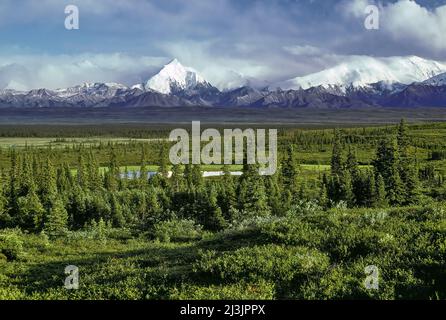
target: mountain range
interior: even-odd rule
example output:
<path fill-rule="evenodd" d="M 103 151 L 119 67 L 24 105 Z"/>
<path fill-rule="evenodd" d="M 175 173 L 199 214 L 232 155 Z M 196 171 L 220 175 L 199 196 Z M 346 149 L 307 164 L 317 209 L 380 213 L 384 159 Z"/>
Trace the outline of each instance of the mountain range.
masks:
<path fill-rule="evenodd" d="M 175 107 L 190 106 L 241 107 L 321 108 L 399 107 L 446 107 L 446 65 L 436 61 L 428 60 L 414 56 L 405 57 L 377 58 L 362 56 L 357 56 L 334 67 L 302 77 L 298 77 L 271 85 L 262 89 L 246 86 L 221 91 L 215 87 L 195 70 L 184 66 L 176 58 L 167 64 L 157 73 L 146 81 L 130 87 L 116 83 L 87 83 L 69 88 L 52 90 L 42 88 L 29 91 L 18 91 L 11 89 L 0 90 L 0 107 L 28 108 L 59 107 Z"/>

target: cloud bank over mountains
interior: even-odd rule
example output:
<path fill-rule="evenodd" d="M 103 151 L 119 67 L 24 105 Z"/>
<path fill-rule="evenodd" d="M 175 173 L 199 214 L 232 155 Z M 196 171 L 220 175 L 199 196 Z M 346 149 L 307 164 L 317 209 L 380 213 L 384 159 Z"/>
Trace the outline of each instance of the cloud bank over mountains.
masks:
<path fill-rule="evenodd" d="M 115 82 L 131 85 L 147 79 L 174 57 L 197 70 L 214 85 L 221 89 L 236 87 L 249 83 L 259 86 L 310 74 L 333 67 L 356 56 L 384 57 L 417 55 L 427 59 L 446 61 L 446 0 L 369 0 L 277 0 L 273 1 L 249 0 L 188 0 L 138 0 L 112 1 L 74 0 L 69 2 L 78 6 L 80 13 L 80 30 L 67 31 L 64 27 L 64 3 L 58 0 L 24 1 L 3 0 L 0 4 L 0 89 L 9 88 L 24 90 L 43 87 L 52 89 L 71 86 L 84 82 Z M 364 28 L 364 7 L 374 3 L 381 9 L 380 30 L 369 31 Z"/>
<path fill-rule="evenodd" d="M 28 90 L 38 88 L 46 88 L 53 89 L 69 87 L 85 82 L 108 82 L 112 81 L 129 85 L 143 81 L 159 70 L 159 66 L 166 62 L 167 58 L 161 58 L 142 56 L 132 56 L 124 54 L 81 54 L 77 55 L 26 55 L 0 56 L 0 60 L 3 64 L 0 68 L 0 89 L 7 89 Z"/>

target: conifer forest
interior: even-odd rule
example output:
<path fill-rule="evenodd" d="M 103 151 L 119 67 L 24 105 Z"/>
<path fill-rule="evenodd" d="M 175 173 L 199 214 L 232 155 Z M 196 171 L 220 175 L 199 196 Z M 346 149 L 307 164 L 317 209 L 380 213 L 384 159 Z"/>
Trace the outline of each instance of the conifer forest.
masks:
<path fill-rule="evenodd" d="M 275 175 L 259 175 L 258 165 L 247 164 L 221 165 L 170 165 L 168 129 L 159 127 L 122 125 L 57 127 L 26 125 L 0 129 L 0 299 L 115 299 L 119 300 L 198 299 L 250 299 L 254 300 L 289 299 L 319 300 L 332 299 L 417 299 L 446 300 L 446 123 L 407 123 L 403 121 L 387 125 L 314 128 L 281 127 L 278 131 L 278 166 Z M 78 267 L 79 281 L 77 291 L 64 288 L 66 266 Z M 221 172 L 216 176 L 205 172 Z"/>

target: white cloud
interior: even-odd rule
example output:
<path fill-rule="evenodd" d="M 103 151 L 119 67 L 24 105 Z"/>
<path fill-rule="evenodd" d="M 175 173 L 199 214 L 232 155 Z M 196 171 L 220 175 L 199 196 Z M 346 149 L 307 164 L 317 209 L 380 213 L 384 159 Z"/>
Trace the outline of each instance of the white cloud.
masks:
<path fill-rule="evenodd" d="M 162 47 L 166 53 L 166 57 L 132 56 L 120 53 L 110 54 L 49 55 L 0 55 L 0 89 L 14 89 L 24 91 L 39 88 L 47 88 L 52 89 L 69 87 L 86 82 L 118 82 L 129 86 L 135 84 L 144 82 L 158 71 L 166 63 L 173 58 L 178 58 L 181 63 L 195 69 L 214 85 L 220 89 L 226 89 L 240 86 L 248 83 L 260 86 L 267 85 L 261 80 L 280 75 L 273 72 L 274 66 L 263 64 L 258 61 L 254 60 L 212 55 L 209 44 L 187 42 L 189 43 L 165 43 Z"/>
<path fill-rule="evenodd" d="M 321 55 L 324 51 L 323 49 L 309 45 L 296 45 L 292 46 L 285 46 L 284 49 L 292 54 L 300 56 L 303 55 Z"/>
<path fill-rule="evenodd" d="M 294 42 L 299 23 L 288 16 L 290 10 L 275 2 L 254 1 L 248 4 L 230 0 L 176 0 L 166 1 L 128 0 L 124 1 L 106 0 L 73 0 L 68 3 L 80 6 L 80 31 L 68 32 L 63 29 L 64 7 L 67 3 L 59 0 L 23 0 L 17 10 L 16 0 L 1 0 L 0 5 L 0 25 L 14 26 L 19 35 L 3 43 L 7 53 L 15 45 L 24 46 L 30 44 L 29 55 L 17 54 L 18 50 L 7 54 L 0 48 L 0 88 L 15 85 L 28 88 L 45 87 L 53 88 L 70 86 L 86 81 L 114 81 L 129 84 L 140 81 L 142 77 L 171 58 L 176 57 L 184 64 L 195 68 L 215 85 L 221 88 L 246 78 L 256 78 L 277 81 L 298 74 L 300 66 L 308 68 L 303 61 L 297 61 L 281 48 L 290 40 Z M 77 54 L 91 49 L 101 52 L 113 52 L 121 49 L 139 56 L 139 58 L 113 54 Z M 30 42 L 26 35 L 28 24 L 34 24 L 36 35 L 49 31 L 38 43 L 34 34 Z M 20 74 L 10 73 L 6 65 L 18 64 L 23 69 Z M 151 57 L 140 58 L 145 55 L 159 55 L 165 57 L 154 61 L 145 61 Z M 54 52 L 68 52 L 72 49 L 76 54 L 58 55 Z M 45 56 L 39 52 L 49 52 Z"/>
<path fill-rule="evenodd" d="M 401 0 L 386 3 L 363 0 L 348 0 L 343 2 L 341 8 L 346 15 L 355 17 L 356 19 L 363 20 L 366 18 L 365 9 L 369 4 L 378 4 L 380 11 L 380 27 L 379 34 L 383 42 L 387 41 L 391 41 L 396 47 L 400 46 L 413 48 L 414 51 L 422 49 L 433 54 L 446 54 L 446 42 L 445 38 L 446 30 L 446 5 L 439 6 L 434 9 L 430 9 L 419 4 L 413 0 Z M 381 44 L 377 43 L 377 46 Z"/>
<path fill-rule="evenodd" d="M 204 76 L 207 80 L 220 89 L 226 89 L 229 87 L 236 87 L 243 84 L 247 78 L 268 79 L 273 73 L 268 63 L 263 63 L 255 56 L 250 53 L 246 53 L 250 58 L 243 57 L 243 55 L 219 54 L 215 54 L 213 49 L 215 45 L 213 41 L 205 42 L 186 41 L 171 43 L 172 42 L 163 43 L 161 46 L 167 55 L 178 58 L 180 62 L 187 66 L 191 66 Z M 247 50 L 247 48 L 238 46 L 241 51 Z"/>
<path fill-rule="evenodd" d="M 0 36 L 4 37 L 0 51 L 0 87 L 36 88 L 43 87 L 55 88 L 75 85 L 86 81 L 119 82 L 130 85 L 144 80 L 170 59 L 176 57 L 185 65 L 195 68 L 212 83 L 220 88 L 240 84 L 251 78 L 276 82 L 319 71 L 334 66 L 350 55 L 393 56 L 410 54 L 442 60 L 446 59 L 446 5 L 435 9 L 426 9 L 414 1 L 402 0 L 344 0 L 340 6 L 324 1 L 292 1 L 182 0 L 100 0 L 39 0 L 21 0 L 19 6 L 15 0 L 0 0 Z M 377 4 L 381 10 L 381 30 L 372 33 L 363 29 L 364 10 L 368 4 Z M 66 31 L 63 26 L 64 8 L 67 3 L 79 5 L 81 29 L 77 32 Z M 343 12 L 332 12 L 334 5 Z M 314 3 L 310 8 L 305 2 Z M 131 53 L 112 53 L 118 51 Z"/>
<path fill-rule="evenodd" d="M 129 85 L 141 82 L 157 71 L 161 65 L 167 61 L 167 58 L 149 57 L 137 57 L 119 53 L 113 54 L 90 54 L 68 55 L 22 55 L 0 56 L 0 89 L 7 88 L 13 88 L 23 90 L 28 90 L 42 87 L 53 89 L 67 87 L 79 84 L 85 82 L 118 82 Z"/>
<path fill-rule="evenodd" d="M 365 15 L 365 10 L 368 5 L 373 4 L 374 4 L 374 2 L 366 0 L 345 0 L 342 5 L 341 7 L 346 15 L 352 15 L 356 17 L 364 17 Z"/>
<path fill-rule="evenodd" d="M 383 7 L 382 18 L 382 24 L 385 31 L 389 32 L 394 40 L 408 43 L 412 43 L 439 51 L 446 52 L 446 5 L 438 7 L 434 10 L 430 10 L 421 6 L 414 1 L 405 0 L 401 0 L 396 3 L 388 5 Z"/>

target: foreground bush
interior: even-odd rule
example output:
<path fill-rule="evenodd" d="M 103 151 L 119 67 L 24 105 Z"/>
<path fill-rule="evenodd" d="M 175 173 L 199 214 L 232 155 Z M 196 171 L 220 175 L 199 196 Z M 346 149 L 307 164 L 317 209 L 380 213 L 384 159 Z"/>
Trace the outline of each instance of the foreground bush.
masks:
<path fill-rule="evenodd" d="M 292 283 L 297 284 L 305 280 L 319 277 L 326 271 L 329 266 L 329 260 L 327 256 L 319 251 L 300 247 L 290 247 L 278 245 L 266 245 L 249 248 L 243 248 L 231 253 L 227 253 L 219 254 L 214 251 L 210 251 L 202 252 L 200 257 L 194 267 L 195 271 L 199 273 L 207 274 L 210 279 L 219 279 L 225 283 L 237 282 L 242 280 L 257 283 L 262 281 L 266 281 L 272 283 L 276 283 L 279 288 L 283 288 Z"/>
<path fill-rule="evenodd" d="M 226 285 L 213 285 L 205 287 L 190 285 L 184 285 L 179 289 L 175 289 L 169 298 L 176 300 L 272 300 L 275 296 L 275 288 L 274 284 L 264 281 L 260 281 L 254 284 L 248 284 L 241 282 L 236 284 Z"/>
<path fill-rule="evenodd" d="M 197 240 L 201 238 L 202 234 L 202 230 L 201 226 L 195 224 L 194 220 L 170 220 L 168 221 L 160 222 L 154 226 L 154 238 L 162 242 L 185 242 Z"/>
<path fill-rule="evenodd" d="M 309 214 L 291 214 L 287 216 L 245 220 L 228 230 L 204 236 L 201 228 L 189 220 L 174 220 L 158 223 L 149 231 L 152 238 L 167 242 L 152 241 L 143 236 L 134 239 L 124 228 L 108 229 L 103 233 L 100 227 L 68 234 L 64 239 L 49 240 L 45 234 L 22 234 L 16 230 L 1 230 L 0 273 L 0 299 L 82 299 L 446 299 L 446 221 L 444 205 L 439 204 L 434 206 L 387 209 L 355 209 L 337 208 Z M 63 288 L 64 268 L 72 263 L 81 269 L 80 290 L 70 292 Z M 376 266 L 379 270 L 379 290 L 369 290 L 365 285 L 367 266 Z"/>
<path fill-rule="evenodd" d="M 0 260 L 2 260 L 1 255 L 3 255 L 8 260 L 15 260 L 19 258 L 23 252 L 23 245 L 22 234 L 20 230 L 14 229 L 8 229 L 0 231 Z"/>

